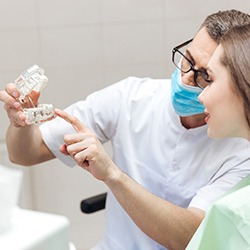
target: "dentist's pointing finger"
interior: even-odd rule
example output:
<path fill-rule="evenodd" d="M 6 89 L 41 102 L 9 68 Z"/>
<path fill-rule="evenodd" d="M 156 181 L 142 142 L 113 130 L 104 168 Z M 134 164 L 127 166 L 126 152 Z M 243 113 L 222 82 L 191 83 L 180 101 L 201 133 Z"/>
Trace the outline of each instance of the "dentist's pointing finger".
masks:
<path fill-rule="evenodd" d="M 70 115 L 66 112 L 62 110 L 58 109 L 55 109 L 55 113 L 60 117 L 72 125 L 74 129 L 78 132 L 82 131 L 86 128 L 84 126 L 77 118 Z"/>

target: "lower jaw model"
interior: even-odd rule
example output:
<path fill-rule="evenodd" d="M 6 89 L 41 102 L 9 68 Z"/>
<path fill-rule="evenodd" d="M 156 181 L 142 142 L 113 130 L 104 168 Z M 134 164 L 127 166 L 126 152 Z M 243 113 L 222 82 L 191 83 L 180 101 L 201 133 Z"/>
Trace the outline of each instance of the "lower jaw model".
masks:
<path fill-rule="evenodd" d="M 23 111 L 26 117 L 26 123 L 30 125 L 31 124 L 37 124 L 54 119 L 56 116 L 54 112 L 52 104 L 39 104 L 37 107 L 33 108 L 24 108 Z"/>

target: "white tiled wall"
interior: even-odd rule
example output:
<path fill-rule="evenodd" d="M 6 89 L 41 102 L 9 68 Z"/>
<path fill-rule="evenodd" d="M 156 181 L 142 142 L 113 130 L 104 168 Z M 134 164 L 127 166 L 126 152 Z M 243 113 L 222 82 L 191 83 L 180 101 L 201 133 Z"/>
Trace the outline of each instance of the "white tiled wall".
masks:
<path fill-rule="evenodd" d="M 171 61 L 171 51 L 172 47 L 190 38 L 194 35 L 203 19 L 210 13 L 225 9 L 234 8 L 249 12 L 250 6 L 247 0 L 213 0 L 201 1 L 191 0 L 187 1 L 179 0 L 78 0 L 10 0 L 6 1 L 0 0 L 0 88 L 2 89 L 6 83 L 14 80 L 22 70 L 34 64 L 38 64 L 44 68 L 50 82 L 42 94 L 41 101 L 62 108 L 77 100 L 84 98 L 90 93 L 131 75 L 142 77 L 166 78 L 171 76 L 173 69 Z M 81 199 L 89 195 L 98 193 L 106 189 L 103 184 L 96 181 L 87 173 L 77 168 L 70 169 L 64 166 L 58 160 L 34 167 L 29 170 L 25 169 L 25 180 L 21 201 L 21 206 L 43 211 L 61 214 L 68 216 L 71 222 L 71 239 L 79 249 L 86 249 L 94 244 L 101 236 L 103 228 L 103 212 L 91 215 L 84 215 L 80 213 L 79 206 Z M 0 113 L 0 138 L 1 142 L 0 163 L 9 164 L 4 147 L 5 132 L 9 121 L 1 106 Z"/>

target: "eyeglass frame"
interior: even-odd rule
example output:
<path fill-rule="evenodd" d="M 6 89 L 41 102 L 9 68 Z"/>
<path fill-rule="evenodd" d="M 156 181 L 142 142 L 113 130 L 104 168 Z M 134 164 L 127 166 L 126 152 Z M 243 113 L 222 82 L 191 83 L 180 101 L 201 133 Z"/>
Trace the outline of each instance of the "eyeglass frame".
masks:
<path fill-rule="evenodd" d="M 208 82 L 208 86 L 209 84 L 209 76 L 206 72 L 199 70 L 195 69 L 193 64 L 179 49 L 185 46 L 194 40 L 192 39 L 189 40 L 177 46 L 172 49 L 172 61 L 175 66 L 180 70 L 182 71 L 180 72 L 186 73 L 190 72 L 192 70 L 194 73 L 194 83 L 195 83 L 197 87 L 201 88 L 202 90 L 206 88 L 202 86 L 197 82 L 197 80 L 198 73 L 201 73 L 204 77 L 205 81 Z M 183 70 L 175 63 L 174 58 L 176 52 L 177 52 L 183 57 L 187 60 L 190 66 L 190 69 L 186 71 Z"/>

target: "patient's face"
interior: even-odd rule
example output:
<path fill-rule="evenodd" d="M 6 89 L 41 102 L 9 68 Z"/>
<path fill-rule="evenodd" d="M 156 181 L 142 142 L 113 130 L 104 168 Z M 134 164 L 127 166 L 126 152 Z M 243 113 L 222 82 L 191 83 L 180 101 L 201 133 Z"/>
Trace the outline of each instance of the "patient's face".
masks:
<path fill-rule="evenodd" d="M 205 106 L 205 112 L 206 116 L 205 120 L 208 125 L 208 136 L 212 138 L 237 137 L 242 137 L 248 139 L 249 130 L 244 111 L 242 99 L 238 96 L 232 86 L 233 86 L 232 80 L 228 71 L 220 62 L 220 57 L 223 52 L 223 48 L 220 44 L 211 58 L 208 64 L 208 73 L 211 80 L 211 84 L 200 94 L 199 99 Z"/>

